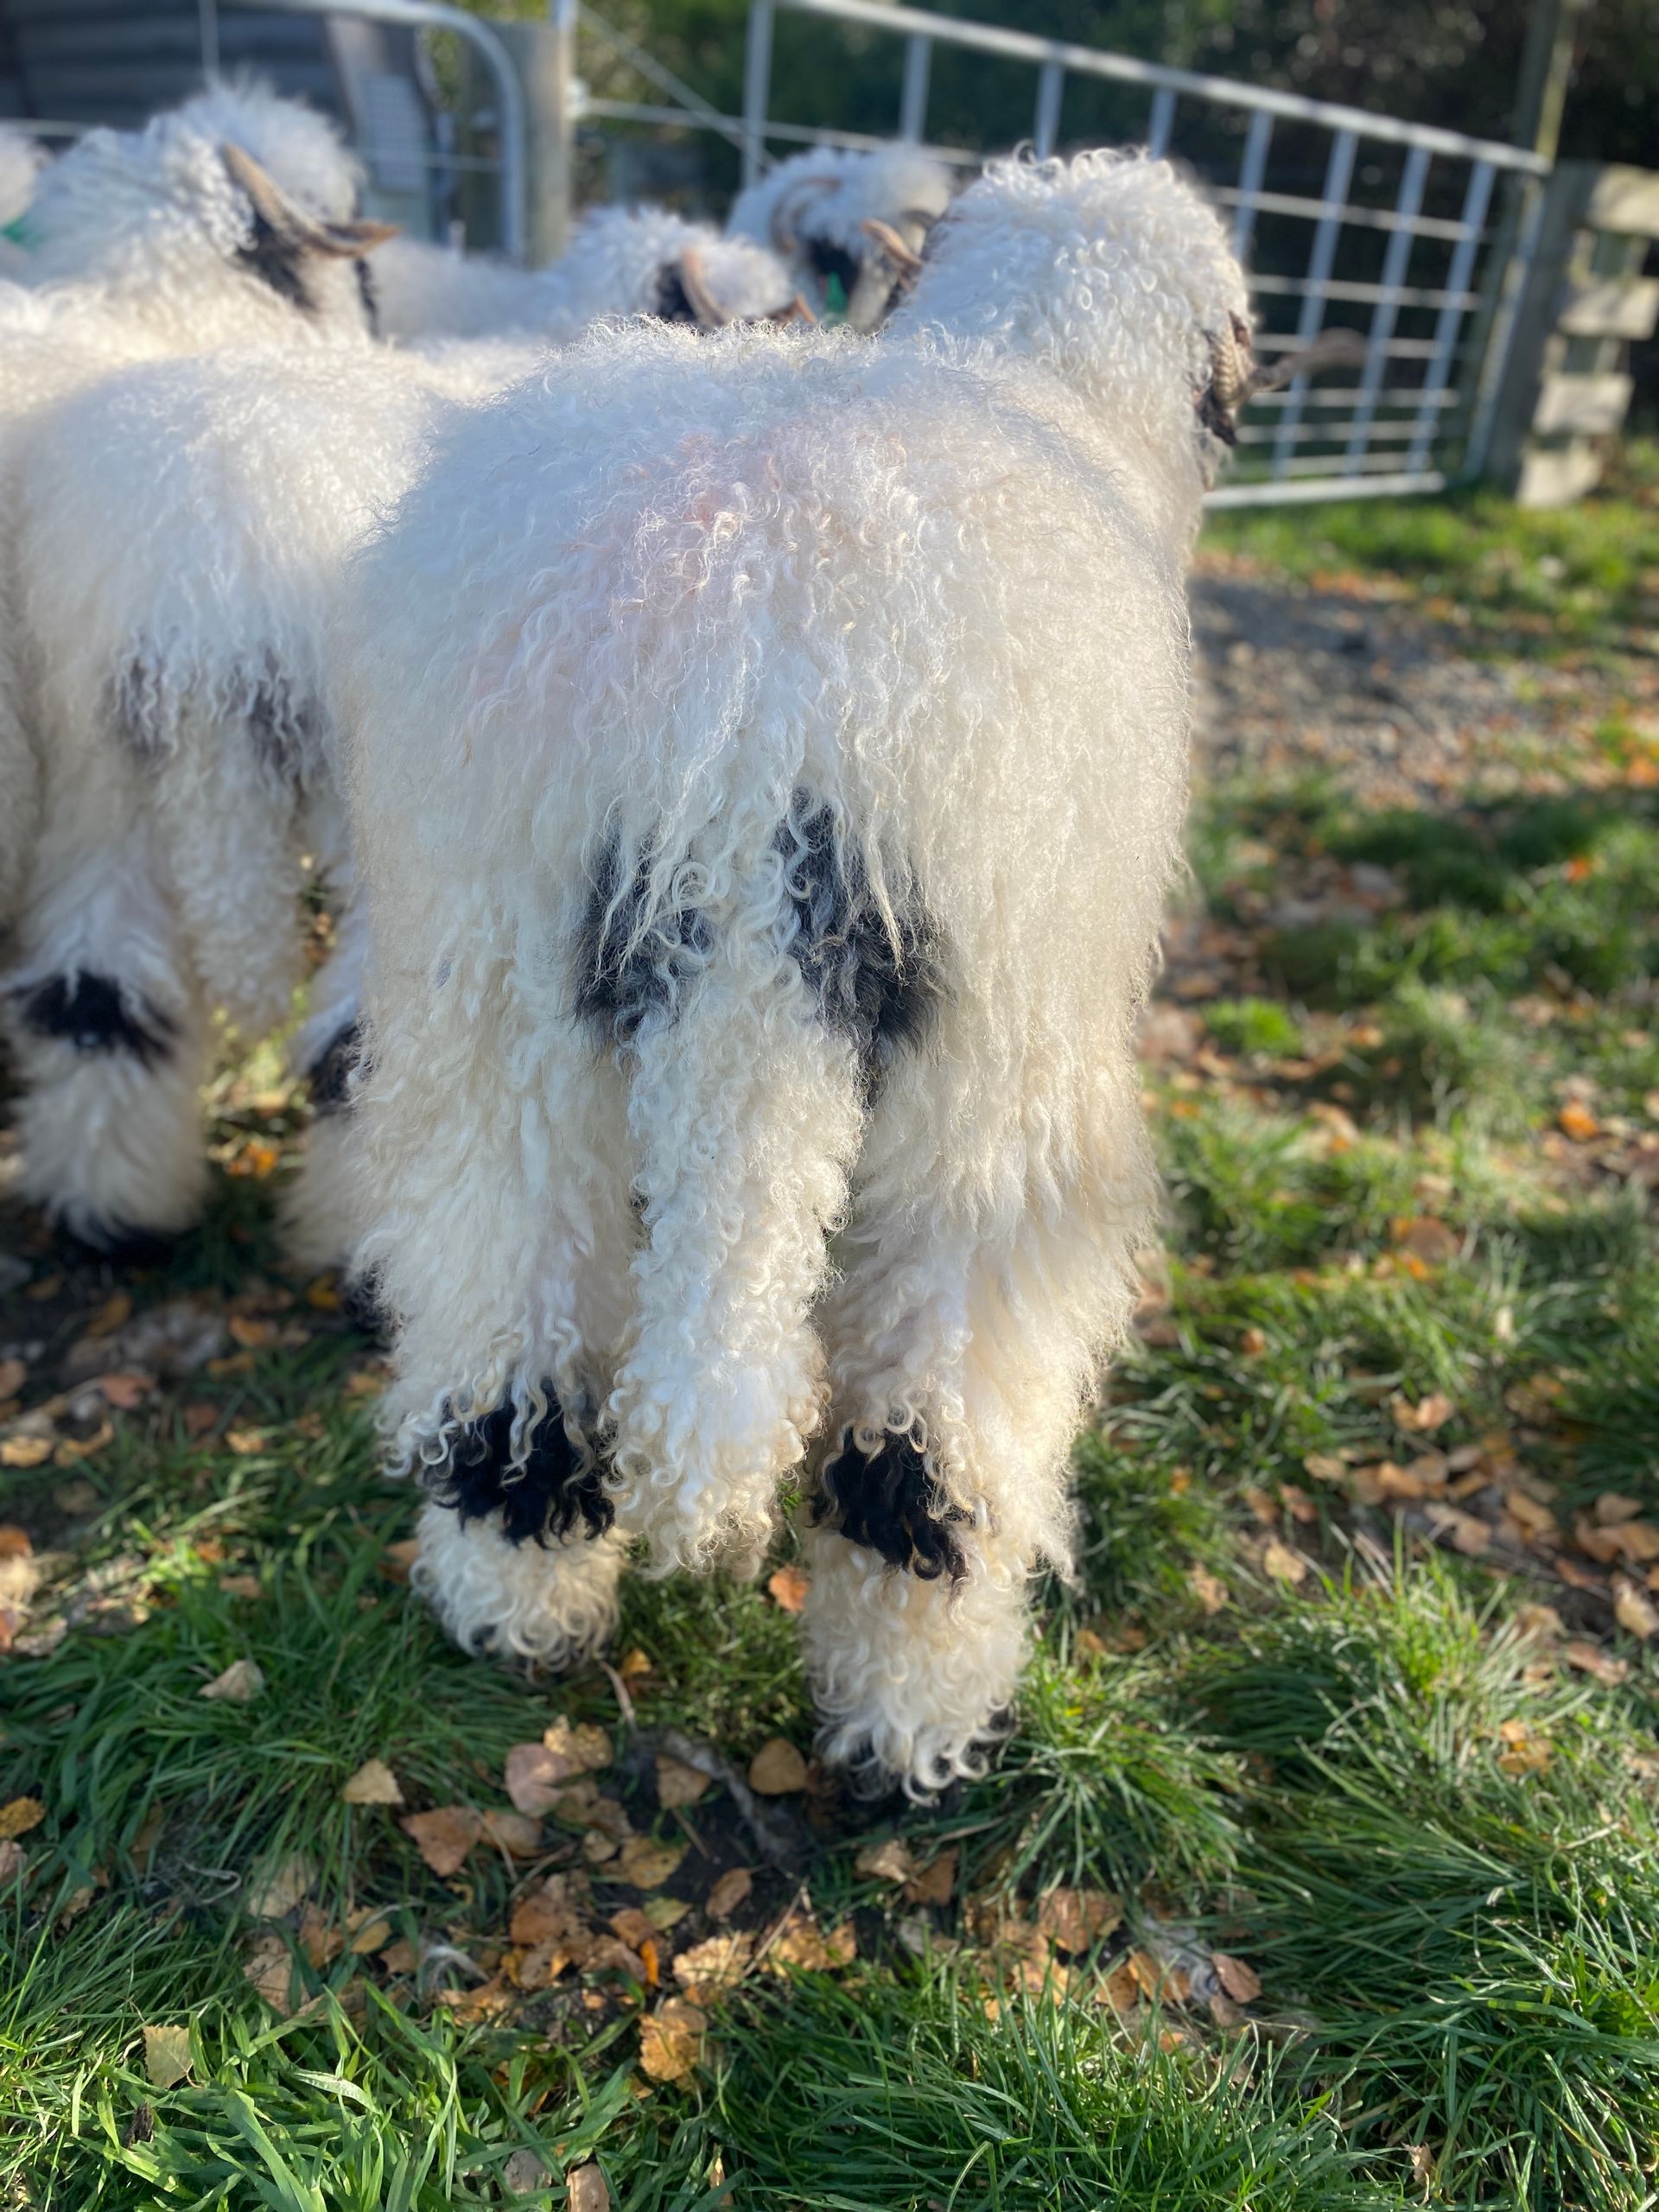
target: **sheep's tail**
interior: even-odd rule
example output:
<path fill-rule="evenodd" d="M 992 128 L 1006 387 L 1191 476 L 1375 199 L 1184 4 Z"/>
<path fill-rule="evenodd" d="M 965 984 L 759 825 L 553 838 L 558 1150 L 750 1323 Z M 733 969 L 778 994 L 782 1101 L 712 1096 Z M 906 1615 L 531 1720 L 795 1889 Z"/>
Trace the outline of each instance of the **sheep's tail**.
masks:
<path fill-rule="evenodd" d="M 119 738 L 135 752 L 146 772 L 161 850 L 206 998 L 247 1038 L 261 1036 L 288 1020 L 302 970 L 303 938 L 298 902 L 308 880 L 304 855 L 307 798 L 324 781 L 320 711 L 311 693 L 286 681 L 269 655 L 215 676 L 194 671 L 177 681 L 164 665 L 136 658 L 116 686 L 115 711 Z"/>
<path fill-rule="evenodd" d="M 618 1050 L 625 1070 L 645 1235 L 632 1265 L 632 1317 L 607 1408 L 610 1453 L 624 1524 L 646 1535 L 657 1565 L 757 1564 L 775 1528 L 780 1489 L 823 1415 L 823 1360 L 809 1315 L 829 1271 L 828 1240 L 845 1209 L 849 1172 L 860 1140 L 863 1094 L 858 1053 L 844 1027 L 830 1020 L 811 963 L 785 832 L 776 823 L 757 830 L 751 852 L 732 862 L 728 893 L 650 918 L 602 867 L 578 964 L 584 978 L 581 1010 Z M 676 881 L 709 883 L 711 872 L 686 868 Z"/>

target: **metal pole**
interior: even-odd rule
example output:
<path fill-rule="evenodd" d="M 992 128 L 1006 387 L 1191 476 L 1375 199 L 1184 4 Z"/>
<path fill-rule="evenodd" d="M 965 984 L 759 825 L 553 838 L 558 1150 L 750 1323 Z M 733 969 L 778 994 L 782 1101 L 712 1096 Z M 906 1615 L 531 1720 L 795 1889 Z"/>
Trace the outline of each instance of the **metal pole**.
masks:
<path fill-rule="evenodd" d="M 930 39 L 912 34 L 906 41 L 901 100 L 900 138 L 907 143 L 918 143 L 924 139 L 932 46 Z"/>
<path fill-rule="evenodd" d="M 202 73 L 205 82 L 217 78 L 219 64 L 219 55 L 216 0 L 199 0 L 198 11 Z"/>
<path fill-rule="evenodd" d="M 1533 0 L 1514 113 L 1512 134 L 1518 145 L 1529 146 L 1550 163 L 1556 159 L 1566 97 L 1571 80 L 1577 35 L 1591 0 Z"/>
<path fill-rule="evenodd" d="M 766 165 L 766 133 L 769 94 L 774 11 L 772 0 L 754 0 L 750 10 L 745 67 L 743 180 L 745 187 L 758 182 Z"/>
<path fill-rule="evenodd" d="M 517 72 L 503 40 L 487 22 L 445 0 L 276 0 L 283 11 L 322 16 L 349 15 L 414 29 L 436 29 L 452 31 L 474 46 L 490 73 L 495 88 L 499 123 L 502 249 L 510 258 L 522 260 L 525 245 L 526 172 L 524 100 Z M 226 5 L 273 5 L 273 0 L 226 0 Z"/>

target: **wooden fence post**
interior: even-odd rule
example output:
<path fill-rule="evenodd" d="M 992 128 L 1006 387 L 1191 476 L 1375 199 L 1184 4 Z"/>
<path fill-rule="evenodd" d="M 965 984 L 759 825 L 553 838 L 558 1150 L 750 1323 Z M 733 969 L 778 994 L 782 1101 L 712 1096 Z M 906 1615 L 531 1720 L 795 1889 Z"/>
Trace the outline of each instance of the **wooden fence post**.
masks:
<path fill-rule="evenodd" d="M 1640 274 L 1650 239 L 1659 236 L 1659 174 L 1586 162 L 1560 162 L 1549 178 L 1537 248 L 1519 306 L 1495 412 L 1487 472 L 1526 506 L 1568 505 L 1595 486 L 1628 410 L 1632 385 L 1623 362 L 1627 344 L 1650 334 L 1659 316 L 1659 283 Z"/>

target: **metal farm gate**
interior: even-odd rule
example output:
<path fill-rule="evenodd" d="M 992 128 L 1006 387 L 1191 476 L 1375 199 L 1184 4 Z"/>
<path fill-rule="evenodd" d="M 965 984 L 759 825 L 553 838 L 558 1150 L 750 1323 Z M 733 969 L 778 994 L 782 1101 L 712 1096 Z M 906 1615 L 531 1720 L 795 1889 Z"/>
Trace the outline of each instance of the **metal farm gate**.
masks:
<path fill-rule="evenodd" d="M 1141 142 L 1188 165 L 1230 216 L 1234 248 L 1249 269 L 1261 353 L 1296 348 L 1333 323 L 1359 329 L 1367 342 L 1357 364 L 1256 398 L 1241 425 L 1237 465 L 1211 504 L 1234 505 L 1433 490 L 1480 474 L 1522 283 L 1537 241 L 1546 161 L 1514 147 L 1113 54 L 873 0 L 753 0 L 749 17 L 742 137 L 746 180 L 802 141 L 873 144 L 868 135 L 780 124 L 768 114 L 774 49 L 785 16 L 814 17 L 905 41 L 896 134 L 962 164 L 977 164 L 980 154 L 928 140 L 926 123 L 936 56 L 943 50 L 1031 71 L 1034 86 L 1031 141 L 1039 155 L 1086 143 Z"/>

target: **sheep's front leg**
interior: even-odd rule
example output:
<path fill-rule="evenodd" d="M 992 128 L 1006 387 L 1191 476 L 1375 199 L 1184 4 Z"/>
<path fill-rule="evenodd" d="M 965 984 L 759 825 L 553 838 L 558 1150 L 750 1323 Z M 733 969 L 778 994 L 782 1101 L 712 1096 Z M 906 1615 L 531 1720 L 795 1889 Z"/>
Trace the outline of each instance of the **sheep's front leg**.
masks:
<path fill-rule="evenodd" d="M 352 1097 L 360 1051 L 364 971 L 367 949 L 367 919 L 360 898 L 346 902 L 337 918 L 335 941 L 311 983 L 308 1014 L 290 1050 L 290 1063 L 308 1084 L 312 1116 L 297 1173 L 284 1197 L 281 1218 L 284 1247 L 293 1266 L 310 1274 L 349 1268 L 359 1235 L 364 1204 L 358 1180 Z"/>
<path fill-rule="evenodd" d="M 118 776 L 55 779 L 23 926 L 22 955 L 5 982 L 9 1033 L 24 1087 L 18 1115 L 22 1193 L 94 1247 L 137 1255 L 194 1224 L 207 1187 L 198 1096 L 209 1056 L 210 1028 L 175 912 L 162 887 L 146 815 Z"/>

